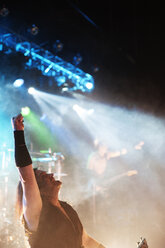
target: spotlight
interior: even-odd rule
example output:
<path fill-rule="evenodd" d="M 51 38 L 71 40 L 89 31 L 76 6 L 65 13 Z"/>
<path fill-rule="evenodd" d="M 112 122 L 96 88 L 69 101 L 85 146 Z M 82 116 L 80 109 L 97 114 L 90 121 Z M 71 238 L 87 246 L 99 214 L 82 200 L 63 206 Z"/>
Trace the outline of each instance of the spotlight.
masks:
<path fill-rule="evenodd" d="M 53 66 L 53 63 L 51 64 L 46 68 L 44 72 L 46 73 L 44 74 L 47 74 Z"/>
<path fill-rule="evenodd" d="M 75 66 L 79 65 L 82 60 L 82 57 L 79 53 L 77 54 L 73 57 L 73 63 Z"/>
<path fill-rule="evenodd" d="M 62 51 L 63 47 L 63 43 L 60 42 L 60 40 L 56 40 L 56 41 L 53 45 L 53 49 L 54 47 L 55 52 L 59 52 Z"/>
<path fill-rule="evenodd" d="M 27 107 L 22 107 L 21 110 L 21 114 L 24 116 L 26 116 L 30 114 L 30 108 L 26 106 Z"/>
<path fill-rule="evenodd" d="M 18 79 L 16 79 L 13 84 L 13 86 L 17 88 L 22 86 L 24 84 L 24 80 L 20 78 Z"/>
<path fill-rule="evenodd" d="M 63 92 L 65 92 L 69 91 L 69 88 L 65 86 L 66 87 L 64 87 L 60 90 Z"/>
<path fill-rule="evenodd" d="M 93 87 L 93 83 L 89 82 L 87 82 L 86 81 L 85 86 L 88 90 L 91 90 Z"/>
<path fill-rule="evenodd" d="M 61 92 L 68 92 L 69 91 L 69 87 L 68 83 L 64 82 L 66 83 L 63 83 L 63 86 L 61 83 L 62 87 Z"/>
<path fill-rule="evenodd" d="M 3 44 L 4 43 L 0 42 L 0 51 L 3 51 Z"/>
<path fill-rule="evenodd" d="M 31 94 L 35 94 L 36 91 L 35 88 L 31 87 L 28 89 L 28 93 Z"/>
<path fill-rule="evenodd" d="M 34 24 L 33 24 L 30 30 L 30 33 L 35 36 L 36 35 L 38 34 L 39 30 L 39 28 Z"/>
<path fill-rule="evenodd" d="M 64 76 L 59 76 L 57 77 L 56 78 L 57 84 L 59 87 L 64 84 L 65 84 L 66 80 L 66 77 Z"/>

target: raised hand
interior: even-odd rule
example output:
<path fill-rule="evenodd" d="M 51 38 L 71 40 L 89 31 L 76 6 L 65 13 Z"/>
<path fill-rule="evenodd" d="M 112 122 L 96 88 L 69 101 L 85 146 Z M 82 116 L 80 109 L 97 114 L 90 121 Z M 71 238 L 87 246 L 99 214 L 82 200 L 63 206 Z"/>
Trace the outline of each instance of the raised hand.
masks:
<path fill-rule="evenodd" d="M 23 118 L 22 114 L 20 114 L 12 118 L 11 123 L 12 121 L 12 126 L 14 131 L 18 130 L 19 131 L 24 130 Z"/>

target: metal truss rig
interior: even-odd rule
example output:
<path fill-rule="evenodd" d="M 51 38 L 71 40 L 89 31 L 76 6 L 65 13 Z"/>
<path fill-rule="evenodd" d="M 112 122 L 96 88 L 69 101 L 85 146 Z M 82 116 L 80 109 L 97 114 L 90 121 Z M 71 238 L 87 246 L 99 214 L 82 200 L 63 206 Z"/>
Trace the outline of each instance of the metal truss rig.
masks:
<path fill-rule="evenodd" d="M 26 39 L 17 34 L 8 32 L 4 34 L 0 34 L 0 43 L 1 51 L 3 46 L 5 46 L 8 48 L 10 52 L 15 51 L 24 54 L 24 56 L 28 57 L 28 60 L 26 64 L 28 68 L 36 68 L 41 71 L 43 75 L 50 76 L 56 78 L 56 76 L 60 75 L 65 76 L 68 80 L 72 82 L 72 87 L 68 88 L 69 91 L 75 91 L 79 90 L 83 92 L 89 92 L 93 90 L 94 88 L 94 81 L 93 77 L 89 74 L 84 72 L 70 63 L 64 61 L 64 60 L 57 56 L 53 54 L 49 51 L 42 48 L 36 44 L 32 42 L 27 41 Z"/>

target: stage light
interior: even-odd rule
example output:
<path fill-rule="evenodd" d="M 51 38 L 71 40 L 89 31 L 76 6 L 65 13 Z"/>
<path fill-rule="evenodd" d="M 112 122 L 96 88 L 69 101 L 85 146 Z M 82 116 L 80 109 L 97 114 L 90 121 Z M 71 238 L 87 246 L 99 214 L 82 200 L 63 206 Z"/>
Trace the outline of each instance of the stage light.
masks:
<path fill-rule="evenodd" d="M 66 87 L 64 87 L 60 90 L 63 92 L 69 91 L 69 88 L 65 86 Z"/>
<path fill-rule="evenodd" d="M 24 83 L 24 80 L 20 78 L 18 79 L 16 79 L 13 84 L 13 86 L 19 88 L 17 87 L 21 87 Z"/>
<path fill-rule="evenodd" d="M 25 62 L 26 66 L 30 68 L 34 68 L 40 71 L 44 75 L 52 77 L 55 79 L 56 76 L 64 75 L 72 84 L 72 86 L 69 85 L 69 90 L 73 92 L 79 90 L 83 92 L 90 90 L 84 87 L 86 82 L 92 82 L 94 85 L 94 79 L 90 74 L 86 73 L 79 68 L 77 66 L 82 60 L 81 54 L 77 54 L 74 58 L 74 63 L 76 66 L 68 62 L 65 61 L 61 58 L 49 51 L 44 49 L 40 46 L 23 38 L 23 40 L 20 40 L 20 36 L 17 34 L 9 33 L 7 34 L 0 34 L 0 50 L 4 50 L 5 47 L 5 54 L 6 52 L 6 48 L 8 49 L 7 53 L 12 53 L 13 49 L 14 51 L 22 53 L 25 57 Z M 32 28 L 31 25 L 27 30 L 28 33 L 35 35 L 38 31 L 38 27 L 34 24 Z"/>
<path fill-rule="evenodd" d="M 69 84 L 66 82 L 62 84 L 61 83 L 62 87 L 61 92 L 65 92 L 71 90 L 69 88 Z M 59 85 L 58 84 L 58 86 L 59 86 Z"/>
<path fill-rule="evenodd" d="M 77 54 L 73 57 L 73 64 L 76 66 L 80 64 L 82 60 L 82 57 L 79 53 Z"/>
<path fill-rule="evenodd" d="M 47 74 L 53 66 L 53 64 L 51 64 L 45 69 L 44 73 L 45 71 L 45 74 Z"/>
<path fill-rule="evenodd" d="M 26 106 L 27 107 L 22 107 L 21 110 L 21 114 L 24 116 L 26 116 L 30 114 L 30 108 Z"/>
<path fill-rule="evenodd" d="M 3 44 L 4 43 L 0 42 L 0 51 L 3 51 Z"/>
<path fill-rule="evenodd" d="M 35 88 L 31 87 L 28 89 L 28 93 L 31 94 L 35 94 L 36 91 Z"/>
<path fill-rule="evenodd" d="M 56 41 L 53 45 L 53 49 L 54 47 L 55 52 L 59 52 L 62 51 L 63 47 L 63 43 L 60 42 L 60 40 L 56 40 Z"/>
<path fill-rule="evenodd" d="M 86 82 L 85 85 L 85 87 L 89 90 L 93 89 L 93 83 L 89 82 Z"/>
<path fill-rule="evenodd" d="M 66 81 L 66 77 L 64 76 L 58 76 L 60 77 L 56 77 L 57 84 L 59 87 L 65 83 Z"/>
<path fill-rule="evenodd" d="M 36 35 L 38 34 L 39 30 L 39 28 L 34 24 L 33 24 L 30 30 L 30 33 L 35 36 Z"/>

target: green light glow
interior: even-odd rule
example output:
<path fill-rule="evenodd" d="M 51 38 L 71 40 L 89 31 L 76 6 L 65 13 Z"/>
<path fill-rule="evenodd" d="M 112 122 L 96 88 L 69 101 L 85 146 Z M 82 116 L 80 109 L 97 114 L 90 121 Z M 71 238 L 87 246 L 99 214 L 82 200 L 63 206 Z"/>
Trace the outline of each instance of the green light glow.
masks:
<path fill-rule="evenodd" d="M 29 115 L 30 113 L 30 108 L 26 106 L 27 107 L 22 107 L 21 112 L 22 115 L 25 116 Z"/>
<path fill-rule="evenodd" d="M 25 121 L 29 121 L 27 122 L 31 125 L 27 125 L 29 126 L 32 137 L 35 141 L 36 142 L 41 146 L 41 149 L 46 150 L 47 150 L 50 148 L 54 151 L 56 150 L 57 146 L 56 137 L 53 136 L 51 132 L 46 126 L 43 122 L 41 122 L 40 118 L 33 112 L 31 110 L 29 114 L 25 116 Z"/>

